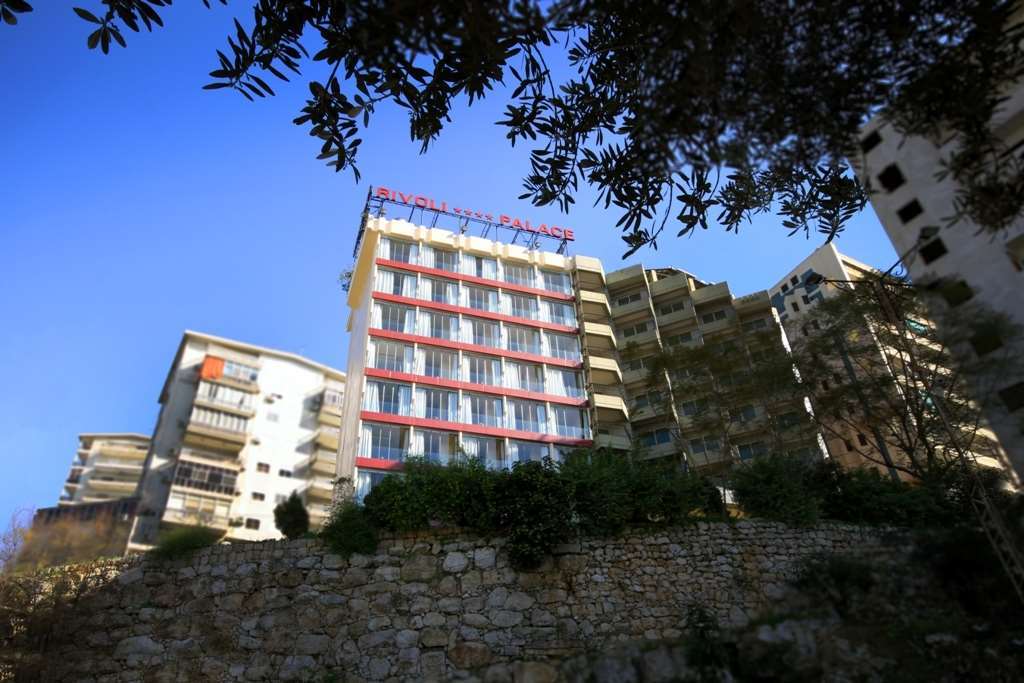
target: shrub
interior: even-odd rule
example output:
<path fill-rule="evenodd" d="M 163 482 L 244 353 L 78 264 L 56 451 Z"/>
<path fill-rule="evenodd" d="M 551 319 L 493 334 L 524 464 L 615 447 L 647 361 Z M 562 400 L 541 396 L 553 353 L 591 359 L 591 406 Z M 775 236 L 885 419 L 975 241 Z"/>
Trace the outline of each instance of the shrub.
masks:
<path fill-rule="evenodd" d="M 807 462 L 798 458 L 772 455 L 752 460 L 733 469 L 730 481 L 737 503 L 746 514 L 798 526 L 814 524 L 818 519 L 822 502 L 820 489 L 816 490 L 812 477 L 813 469 Z"/>
<path fill-rule="evenodd" d="M 631 478 L 633 507 L 632 522 L 639 524 L 660 523 L 673 525 L 691 522 L 698 516 L 722 516 L 725 511 L 720 492 L 709 480 L 699 474 L 686 471 L 673 463 L 641 462 L 634 464 Z"/>
<path fill-rule="evenodd" d="M 344 502 L 333 507 L 330 514 L 319 535 L 330 550 L 346 557 L 354 553 L 371 554 L 377 549 L 378 540 L 375 526 L 364 508 L 352 502 Z M 388 477 L 381 484 L 396 478 Z"/>
<path fill-rule="evenodd" d="M 582 449 L 567 456 L 560 469 L 562 476 L 574 491 L 573 510 L 578 528 L 583 534 L 614 535 L 623 530 L 633 517 L 635 500 L 633 481 L 634 471 L 629 461 L 621 456 L 605 451 L 590 451 Z"/>
<path fill-rule="evenodd" d="M 538 567 L 554 545 L 567 539 L 573 531 L 571 504 L 573 490 L 571 482 L 560 475 L 558 469 L 548 457 L 541 462 L 516 463 L 511 471 L 499 473 L 495 488 L 495 504 L 497 527 L 505 531 L 510 562 L 516 569 L 532 569 Z"/>
<path fill-rule="evenodd" d="M 377 526 L 395 531 L 411 531 L 427 527 L 430 519 L 427 503 L 428 497 L 422 487 L 423 480 L 429 478 L 428 474 L 417 470 L 416 462 L 407 463 L 405 476 L 388 476 L 376 484 L 364 501 L 366 516 Z"/>
<path fill-rule="evenodd" d="M 274 509 L 275 526 L 283 535 L 289 539 L 299 538 L 309 531 L 309 514 L 301 497 L 294 490 L 289 497 L 277 505 Z"/>
<path fill-rule="evenodd" d="M 816 596 L 832 603 L 840 615 L 847 615 L 857 595 L 863 595 L 872 589 L 875 583 L 871 565 L 864 560 L 836 555 L 818 555 L 810 558 L 804 562 L 795 585 Z"/>
<path fill-rule="evenodd" d="M 177 528 L 166 532 L 160 536 L 156 545 L 150 552 L 156 558 L 162 560 L 171 560 L 187 557 L 197 550 L 213 545 L 221 539 L 223 535 L 220 531 L 211 528 L 198 526 L 190 526 Z"/>

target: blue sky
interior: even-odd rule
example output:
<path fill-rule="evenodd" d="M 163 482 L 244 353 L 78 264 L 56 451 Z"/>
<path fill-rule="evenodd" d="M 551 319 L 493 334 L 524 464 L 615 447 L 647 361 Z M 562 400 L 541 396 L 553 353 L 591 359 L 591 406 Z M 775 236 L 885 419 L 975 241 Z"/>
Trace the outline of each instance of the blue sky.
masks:
<path fill-rule="evenodd" d="M 426 156 L 409 142 L 405 115 L 394 108 L 381 108 L 364 137 L 361 155 L 362 184 L 315 161 L 317 144 L 293 123 L 307 92 L 303 81 L 274 86 L 279 96 L 252 104 L 229 92 L 200 90 L 243 2 L 206 11 L 199 2 L 179 2 L 164 12 L 166 28 L 151 34 L 129 34 L 127 51 L 114 47 L 111 55 L 85 49 L 88 26 L 71 13 L 73 3 L 96 9 L 97 2 L 41 2 L 14 27 L 0 26 L 0 109 L 4 122 L 0 151 L 0 323 L 0 469 L 0 524 L 5 526 L 13 510 L 56 504 L 80 431 L 152 431 L 158 410 L 158 393 L 183 330 L 193 329 L 296 352 L 344 368 L 347 349 L 343 295 L 336 283 L 337 274 L 351 262 L 351 250 L 368 184 L 381 185 L 575 228 L 575 252 L 601 257 L 607 269 L 618 268 L 624 247 L 614 226 L 619 215 L 591 207 L 593 196 L 584 190 L 569 217 L 518 200 L 528 150 L 508 146 L 498 126 L 503 99 L 457 109 L 453 122 Z M 665 239 L 657 252 L 645 250 L 629 261 L 655 266 L 677 265 L 711 281 L 727 280 L 736 296 L 770 286 L 822 242 L 820 238 L 788 237 L 773 216 L 765 216 L 735 235 L 714 229 L 687 239 Z M 897 257 L 869 207 L 840 239 L 838 248 L 867 263 L 887 267 Z M 304 75 L 325 77 L 323 65 L 309 65 Z"/>

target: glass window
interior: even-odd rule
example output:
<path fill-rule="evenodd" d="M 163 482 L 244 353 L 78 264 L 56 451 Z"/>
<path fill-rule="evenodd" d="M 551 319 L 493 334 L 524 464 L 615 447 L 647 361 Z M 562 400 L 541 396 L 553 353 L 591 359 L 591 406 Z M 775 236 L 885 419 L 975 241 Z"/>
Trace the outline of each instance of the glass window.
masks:
<path fill-rule="evenodd" d="M 752 420 L 756 418 L 756 409 L 751 405 L 746 405 L 730 411 L 730 417 L 731 421 L 744 423 Z"/>
<path fill-rule="evenodd" d="M 256 382 L 258 378 L 258 368 L 231 360 L 225 360 L 223 372 L 223 376 L 247 382 Z"/>
<path fill-rule="evenodd" d="M 461 438 L 461 447 L 467 458 L 480 460 L 487 468 L 506 469 L 511 465 L 505 455 L 504 444 L 502 440 L 487 437 L 473 436 L 464 434 Z"/>
<path fill-rule="evenodd" d="M 231 387 L 204 381 L 200 381 L 197 392 L 198 397 L 210 402 L 232 407 L 246 409 L 252 409 L 253 394 Z"/>
<path fill-rule="evenodd" d="M 420 310 L 422 330 L 423 334 L 438 339 L 456 340 L 458 338 L 459 320 L 458 316 L 434 311 L 426 311 Z"/>
<path fill-rule="evenodd" d="M 548 271 L 541 271 L 544 285 L 544 289 L 567 294 L 572 292 L 571 279 L 567 273 Z"/>
<path fill-rule="evenodd" d="M 724 310 L 716 311 L 702 315 L 701 318 L 704 323 L 709 324 L 717 321 L 723 320 L 728 316 Z"/>
<path fill-rule="evenodd" d="M 538 306 L 536 298 L 526 295 L 507 293 L 505 295 L 507 303 L 507 313 L 512 316 L 534 320 L 538 319 Z"/>
<path fill-rule="evenodd" d="M 432 261 L 429 265 L 434 268 L 451 272 L 459 272 L 458 263 L 459 259 L 458 252 L 432 248 Z"/>
<path fill-rule="evenodd" d="M 533 270 L 531 266 L 503 262 L 504 279 L 506 282 L 523 286 L 534 286 Z"/>
<path fill-rule="evenodd" d="M 744 322 L 742 326 L 745 331 L 749 332 L 767 328 L 767 321 L 764 319 L 757 319 L 745 322 Z"/>
<path fill-rule="evenodd" d="M 471 319 L 472 344 L 490 347 L 499 347 L 499 328 L 498 324 L 494 322 L 476 319 Z"/>
<path fill-rule="evenodd" d="M 357 502 L 362 503 L 365 498 L 370 492 L 374 486 L 384 479 L 389 473 L 371 470 L 359 469 L 357 476 L 354 496 Z"/>
<path fill-rule="evenodd" d="M 552 406 L 556 434 L 560 436 L 579 439 L 587 438 L 588 432 L 587 422 L 585 413 L 581 409 L 565 406 L 557 406 Z"/>
<path fill-rule="evenodd" d="M 507 387 L 541 393 L 545 391 L 544 382 L 544 373 L 542 365 L 507 361 L 506 366 L 506 373 Z"/>
<path fill-rule="evenodd" d="M 435 377 L 458 380 L 458 356 L 456 352 L 426 347 L 421 347 L 420 351 L 422 355 L 423 362 L 422 375 L 430 377 Z"/>
<path fill-rule="evenodd" d="M 411 389 L 409 385 L 390 382 L 367 381 L 364 399 L 364 409 L 369 411 L 402 415 L 410 415 L 411 399 Z"/>
<path fill-rule="evenodd" d="M 373 368 L 398 372 L 407 372 L 411 370 L 407 361 L 411 357 L 412 347 L 401 343 L 381 340 L 373 340 L 372 344 L 373 354 Z"/>
<path fill-rule="evenodd" d="M 194 406 L 191 415 L 191 421 L 207 426 L 227 431 L 242 433 L 246 432 L 248 420 L 246 418 L 229 413 L 205 408 L 198 406 Z"/>
<path fill-rule="evenodd" d="M 371 326 L 381 329 L 398 332 L 413 333 L 414 310 L 411 308 L 394 304 L 377 302 L 375 306 Z"/>
<path fill-rule="evenodd" d="M 531 462 L 538 462 L 549 456 L 549 449 L 547 445 L 543 443 L 512 440 L 509 442 L 510 450 L 510 460 L 514 463 Z"/>
<path fill-rule="evenodd" d="M 506 348 L 510 351 L 541 355 L 540 334 L 537 330 L 530 328 L 512 325 L 505 325 L 507 344 Z"/>
<path fill-rule="evenodd" d="M 416 388 L 417 398 L 417 416 L 428 419 L 447 421 L 457 421 L 458 392 L 441 389 L 424 387 Z"/>
<path fill-rule="evenodd" d="M 544 403 L 514 399 L 508 399 L 509 428 L 529 432 L 546 433 L 546 416 Z"/>
<path fill-rule="evenodd" d="M 482 395 L 469 394 L 465 398 L 469 413 L 468 418 L 470 424 L 495 427 L 502 426 L 503 416 L 502 403 L 501 399 Z"/>
<path fill-rule="evenodd" d="M 442 303 L 452 305 L 458 305 L 458 283 L 438 278 L 423 278 L 424 290 L 423 297 L 428 300 L 438 303 Z"/>
<path fill-rule="evenodd" d="M 381 241 L 381 252 L 382 258 L 405 263 L 416 263 L 417 247 L 413 244 L 384 237 Z"/>
<path fill-rule="evenodd" d="M 689 444 L 692 452 L 696 454 L 713 453 L 717 452 L 720 448 L 719 442 L 718 438 L 708 437 L 701 438 L 690 440 Z"/>
<path fill-rule="evenodd" d="M 468 254 L 464 254 L 465 273 L 475 277 L 493 280 L 497 279 L 497 263 L 496 259 Z"/>
<path fill-rule="evenodd" d="M 359 456 L 363 457 L 396 461 L 403 460 L 408 444 L 408 427 L 363 422 L 361 429 L 360 447 Z"/>
<path fill-rule="evenodd" d="M 763 442 L 755 442 L 753 443 L 739 445 L 737 449 L 740 458 L 745 460 L 764 455 L 768 452 L 767 445 Z"/>
<path fill-rule="evenodd" d="M 383 269 L 378 269 L 375 284 L 375 291 L 401 296 L 410 297 L 415 297 L 417 289 L 417 278 L 415 274 L 405 273 Z"/>
<path fill-rule="evenodd" d="M 560 396 L 575 398 L 580 398 L 585 395 L 582 375 L 578 372 L 572 370 L 550 367 L 545 370 L 548 380 L 548 389 L 550 393 Z"/>
<path fill-rule="evenodd" d="M 467 306 L 474 309 L 492 312 L 498 312 L 498 294 L 497 290 L 471 286 L 465 286 Z"/>
<path fill-rule="evenodd" d="M 543 303 L 545 318 L 548 322 L 569 326 L 576 326 L 575 308 L 569 304 L 546 300 Z"/>
<path fill-rule="evenodd" d="M 223 494 L 234 495 L 236 488 L 237 472 L 201 463 L 184 460 L 179 460 L 176 469 L 173 481 L 174 485 Z"/>
<path fill-rule="evenodd" d="M 483 384 L 497 386 L 501 384 L 501 364 L 498 359 L 481 356 L 466 355 L 466 363 L 468 371 L 468 381 L 472 383 Z"/>
<path fill-rule="evenodd" d="M 549 354 L 556 358 L 567 360 L 580 360 L 580 354 L 579 344 L 577 336 L 564 335 L 550 332 L 545 334 L 548 342 Z"/>
<path fill-rule="evenodd" d="M 455 459 L 459 451 L 458 440 L 458 434 L 454 432 L 427 430 L 417 428 L 415 433 L 416 453 L 430 462 L 444 465 Z"/>
<path fill-rule="evenodd" d="M 641 300 L 641 294 L 638 292 L 632 294 L 619 297 L 616 299 L 615 304 L 617 306 L 622 306 L 627 305 L 631 303 L 637 302 Z"/>

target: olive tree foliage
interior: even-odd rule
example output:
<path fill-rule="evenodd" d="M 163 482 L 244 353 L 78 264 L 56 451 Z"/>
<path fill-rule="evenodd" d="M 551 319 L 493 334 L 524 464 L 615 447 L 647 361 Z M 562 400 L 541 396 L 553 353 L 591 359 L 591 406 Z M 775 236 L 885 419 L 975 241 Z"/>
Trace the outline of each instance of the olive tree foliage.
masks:
<path fill-rule="evenodd" d="M 824 284 L 834 295 L 814 304 L 792 336 L 792 362 L 799 368 L 801 387 L 809 397 L 824 436 L 877 465 L 888 466 L 877 441 L 882 440 L 891 457 L 891 466 L 917 480 L 938 481 L 957 472 L 962 464 L 957 453 L 966 452 L 968 464 L 977 456 L 1003 459 L 997 443 L 989 437 L 983 418 L 1006 374 L 1021 370 L 1021 359 L 1012 351 L 1020 332 L 1003 317 L 972 301 L 949 307 L 927 288 L 912 286 L 901 278 L 888 276 L 855 284 Z"/>
<path fill-rule="evenodd" d="M 464 98 L 471 103 L 492 94 L 509 99 L 499 124 L 510 142 L 532 146 L 522 198 L 568 211 L 582 183 L 591 186 L 604 206 L 616 208 L 628 255 L 668 234 L 687 235 L 714 222 L 734 232 L 758 213 L 776 211 L 789 234 L 819 232 L 831 241 L 866 203 L 867 191 L 852 175 L 846 159 L 856 154 L 860 126 L 880 112 L 905 134 L 960 134 L 942 169 L 962 182 L 951 222 L 967 215 L 989 230 L 1000 230 L 1022 212 L 1024 181 L 1020 152 L 1005 154 L 988 123 L 1003 99 L 998 86 L 1014 81 L 1024 70 L 1021 26 L 1011 24 L 1015 1 L 939 0 L 765 0 L 658 0 L 638 6 L 621 0 L 558 0 L 551 2 L 476 0 L 433 2 L 418 0 L 247 0 L 251 7 L 216 55 L 207 89 L 230 89 L 250 100 L 275 94 L 270 83 L 311 71 L 308 101 L 295 120 L 320 142 L 319 157 L 338 171 L 350 169 L 358 180 L 359 131 L 368 125 L 378 105 L 388 103 L 408 111 L 410 137 L 425 152 L 451 119 L 453 105 Z M 86 43 L 107 53 L 113 41 L 124 47 L 126 32 L 159 27 L 170 0 L 93 0 L 94 10 L 74 9 L 92 28 Z M 0 0 L 1 5 L 26 12 L 21 0 Z"/>

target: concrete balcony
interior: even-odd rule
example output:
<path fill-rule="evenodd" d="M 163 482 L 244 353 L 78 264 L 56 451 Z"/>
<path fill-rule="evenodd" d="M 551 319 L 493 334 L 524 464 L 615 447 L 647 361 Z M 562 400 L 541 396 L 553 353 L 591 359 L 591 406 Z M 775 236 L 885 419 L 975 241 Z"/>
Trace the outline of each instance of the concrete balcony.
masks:
<path fill-rule="evenodd" d="M 318 412 L 318 420 L 320 424 L 335 427 L 340 427 L 341 423 L 341 413 L 340 406 L 329 406 L 323 405 Z"/>
<path fill-rule="evenodd" d="M 660 328 L 676 323 L 696 321 L 696 316 L 692 306 L 688 306 L 684 309 L 665 314 L 657 313 L 657 322 Z"/>
<path fill-rule="evenodd" d="M 336 451 L 317 450 L 313 455 L 310 461 L 310 470 L 316 473 L 327 475 L 334 477 L 336 474 L 337 460 Z"/>
<path fill-rule="evenodd" d="M 613 318 L 619 321 L 635 314 L 642 313 L 651 313 L 651 308 L 650 301 L 642 296 L 640 300 L 621 305 L 616 304 L 613 298 L 611 305 L 611 314 Z"/>
<path fill-rule="evenodd" d="M 723 282 L 692 290 L 691 295 L 694 306 L 720 301 L 727 302 L 731 301 L 731 295 L 727 283 Z"/>
<path fill-rule="evenodd" d="M 587 339 L 588 346 L 607 351 L 614 350 L 619 348 L 614 334 L 610 326 L 604 324 L 585 321 L 583 325 L 583 332 Z"/>
<path fill-rule="evenodd" d="M 599 448 L 608 448 L 614 450 L 618 450 L 627 451 L 631 450 L 632 444 L 628 437 L 624 435 L 602 434 L 597 434 L 594 438 L 594 445 Z"/>
<path fill-rule="evenodd" d="M 143 463 L 119 460 L 100 460 L 98 459 L 93 461 L 92 466 L 93 470 L 97 472 L 117 473 L 129 476 L 133 475 L 137 476 L 141 475 L 143 468 Z"/>
<path fill-rule="evenodd" d="M 670 295 L 682 294 L 689 291 L 688 280 L 688 276 L 682 273 L 654 281 L 650 285 L 651 297 L 658 298 Z"/>
<path fill-rule="evenodd" d="M 737 313 L 741 315 L 749 314 L 760 311 L 768 312 L 772 307 L 768 292 L 764 290 L 762 290 L 733 300 L 733 306 Z"/>
<path fill-rule="evenodd" d="M 658 343 L 658 336 L 657 331 L 653 325 L 647 331 L 636 334 L 629 337 L 621 336 L 617 340 L 619 345 L 623 347 L 631 345 L 643 346 Z"/>
<path fill-rule="evenodd" d="M 645 273 L 642 265 L 639 264 L 611 272 L 606 275 L 606 280 L 608 289 L 622 289 L 626 287 L 637 285 L 645 282 Z"/>
<path fill-rule="evenodd" d="M 222 428 L 190 420 L 187 425 L 183 441 L 186 445 L 202 449 L 209 449 L 236 454 L 240 452 L 245 445 L 248 437 L 246 433 Z"/>
<path fill-rule="evenodd" d="M 111 480 L 90 477 L 85 483 L 88 488 L 99 492 L 115 494 L 125 496 L 132 494 L 136 489 L 138 485 L 138 480 L 111 479 Z"/>
<path fill-rule="evenodd" d="M 327 426 L 323 426 L 318 429 L 315 440 L 317 445 L 332 452 L 337 452 L 339 445 L 340 431 L 337 427 Z"/>
<path fill-rule="evenodd" d="M 590 375 L 591 382 L 598 384 L 618 384 L 622 382 L 622 375 L 619 365 L 615 359 L 591 355 L 586 358 L 585 365 Z"/>
<path fill-rule="evenodd" d="M 737 327 L 738 323 L 738 320 L 732 317 L 728 316 L 726 318 L 708 323 L 700 322 L 700 332 L 705 336 L 713 334 Z"/>
<path fill-rule="evenodd" d="M 581 289 L 586 289 L 599 290 L 605 288 L 605 275 L 601 261 L 595 258 L 583 256 L 575 256 L 573 259 L 578 283 Z"/>
<path fill-rule="evenodd" d="M 148 445 L 141 445 L 137 447 L 127 444 L 104 443 L 97 448 L 99 456 L 107 456 L 119 459 L 143 461 L 147 455 L 148 449 Z"/>
<path fill-rule="evenodd" d="M 650 370 L 646 368 L 642 368 L 635 370 L 627 370 L 622 373 L 622 382 L 628 385 L 640 383 L 646 384 L 650 377 Z"/>
<path fill-rule="evenodd" d="M 643 449 L 643 459 L 650 459 L 661 458 L 678 455 L 680 451 L 679 445 L 673 441 L 657 444 Z"/>
<path fill-rule="evenodd" d="M 312 480 L 306 490 L 306 495 L 308 500 L 314 500 L 331 502 L 333 498 L 334 490 L 333 480 L 324 478 L 317 477 Z"/>
<path fill-rule="evenodd" d="M 599 322 L 607 320 L 611 315 L 611 310 L 607 297 L 603 292 L 586 290 L 581 289 L 579 293 L 580 304 L 582 311 L 582 316 L 584 320 L 591 320 Z"/>
<path fill-rule="evenodd" d="M 229 517 L 217 515 L 197 510 L 165 510 L 161 521 L 173 524 L 191 526 L 202 526 L 226 531 L 229 527 Z"/>
<path fill-rule="evenodd" d="M 622 398 L 616 395 L 605 393 L 600 393 L 595 389 L 593 396 L 593 404 L 597 414 L 597 421 L 615 423 L 629 421 L 630 417 L 628 408 Z"/>
<path fill-rule="evenodd" d="M 247 418 L 255 417 L 256 411 L 252 405 L 240 404 L 236 402 L 221 401 L 197 394 L 194 400 L 195 405 L 236 415 Z"/>

